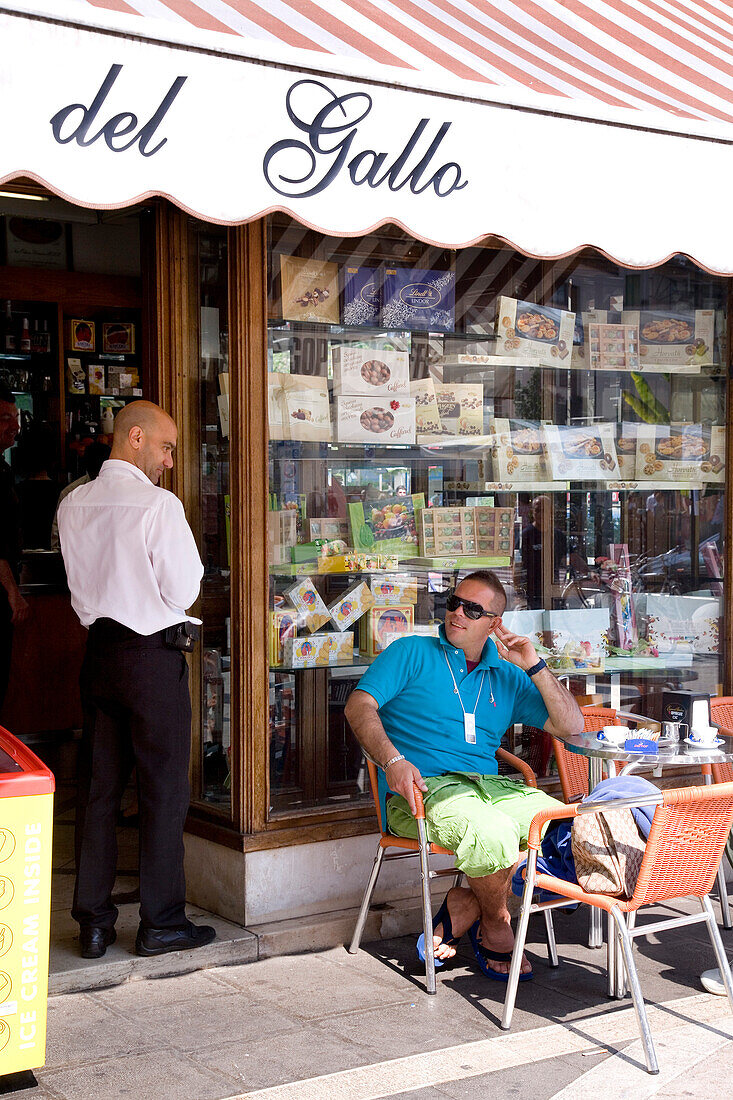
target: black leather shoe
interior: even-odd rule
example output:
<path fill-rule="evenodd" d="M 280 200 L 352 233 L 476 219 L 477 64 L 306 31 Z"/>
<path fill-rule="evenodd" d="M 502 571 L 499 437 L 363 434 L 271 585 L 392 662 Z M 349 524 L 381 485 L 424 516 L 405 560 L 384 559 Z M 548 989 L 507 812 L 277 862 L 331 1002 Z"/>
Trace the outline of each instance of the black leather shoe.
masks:
<path fill-rule="evenodd" d="M 196 926 L 189 921 L 180 928 L 165 929 L 147 928 L 139 927 L 135 947 L 137 954 L 143 956 L 153 956 L 175 951 L 189 950 L 204 946 L 212 942 L 216 936 L 216 930 L 210 926 Z"/>
<path fill-rule="evenodd" d="M 116 932 L 114 928 L 107 928 L 95 926 L 86 926 L 80 928 L 80 953 L 83 958 L 94 959 L 103 957 L 108 947 L 116 941 Z"/>

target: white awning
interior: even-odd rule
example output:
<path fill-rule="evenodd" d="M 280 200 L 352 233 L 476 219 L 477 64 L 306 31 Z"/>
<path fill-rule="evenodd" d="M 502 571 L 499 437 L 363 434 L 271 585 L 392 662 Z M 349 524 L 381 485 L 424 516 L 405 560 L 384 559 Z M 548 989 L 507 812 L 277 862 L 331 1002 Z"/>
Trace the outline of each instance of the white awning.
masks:
<path fill-rule="evenodd" d="M 592 245 L 626 266 L 651 266 L 682 252 L 710 271 L 733 274 L 733 228 L 726 209 L 733 158 L 733 0 L 563 0 L 379 0 L 116 0 L 0 1 L 0 183 L 27 175 L 81 206 L 117 209 L 159 194 L 206 220 L 235 225 L 281 209 L 323 233 L 354 236 L 391 221 L 422 240 L 456 248 L 491 236 L 533 256 L 556 257 Z"/>

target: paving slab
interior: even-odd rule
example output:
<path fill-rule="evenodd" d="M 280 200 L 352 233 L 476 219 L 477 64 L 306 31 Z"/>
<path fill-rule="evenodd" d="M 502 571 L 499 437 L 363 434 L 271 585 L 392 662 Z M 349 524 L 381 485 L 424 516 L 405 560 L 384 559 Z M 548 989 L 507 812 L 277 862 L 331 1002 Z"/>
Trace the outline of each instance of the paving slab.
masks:
<path fill-rule="evenodd" d="M 115 1098 L 154 1098 L 160 1100 L 218 1100 L 226 1095 L 231 1085 L 223 1076 L 198 1065 L 188 1058 L 182 1058 L 179 1052 L 159 1051 L 155 1053 L 132 1054 L 120 1059 L 100 1060 L 67 1070 L 48 1073 L 44 1078 L 53 1096 L 61 1100 L 111 1100 Z M 18 1100 L 24 1095 L 32 1100 L 33 1094 L 16 1093 Z"/>

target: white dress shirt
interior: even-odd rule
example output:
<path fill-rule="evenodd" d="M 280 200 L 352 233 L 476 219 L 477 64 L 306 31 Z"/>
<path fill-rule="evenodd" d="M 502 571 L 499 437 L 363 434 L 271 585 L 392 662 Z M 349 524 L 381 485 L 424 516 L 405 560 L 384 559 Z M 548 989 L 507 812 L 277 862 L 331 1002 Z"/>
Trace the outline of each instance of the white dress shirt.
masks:
<path fill-rule="evenodd" d="M 184 620 L 201 621 L 185 614 L 197 598 L 204 569 L 181 503 L 171 492 L 154 485 L 142 471 L 124 460 L 107 460 L 96 479 L 74 490 L 60 504 L 58 514 L 59 533 L 72 604 L 83 626 L 88 627 L 99 618 L 110 618 L 142 635 L 149 635 Z"/>

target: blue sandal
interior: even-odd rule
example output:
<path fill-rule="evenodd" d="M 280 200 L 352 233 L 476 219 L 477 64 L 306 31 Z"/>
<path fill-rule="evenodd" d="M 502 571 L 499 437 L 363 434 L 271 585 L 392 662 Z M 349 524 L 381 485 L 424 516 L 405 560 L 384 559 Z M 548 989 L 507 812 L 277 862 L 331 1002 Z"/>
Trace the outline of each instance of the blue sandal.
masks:
<path fill-rule="evenodd" d="M 508 983 L 508 973 L 502 973 L 491 967 L 490 962 L 511 962 L 513 952 L 500 952 L 491 950 L 479 942 L 480 922 L 476 921 L 469 930 L 469 934 L 475 957 L 480 969 L 485 976 L 493 980 Z M 519 982 L 533 979 L 533 972 L 520 973 Z"/>
<path fill-rule="evenodd" d="M 433 930 L 441 923 L 443 927 L 443 934 L 441 942 L 450 946 L 456 945 L 461 937 L 455 938 L 453 934 L 452 924 L 448 908 L 446 895 L 438 911 L 433 919 Z M 418 957 L 421 961 L 425 961 L 425 940 L 424 933 L 421 933 L 416 944 Z M 435 957 L 435 967 L 438 968 L 444 966 L 444 960 Z"/>

